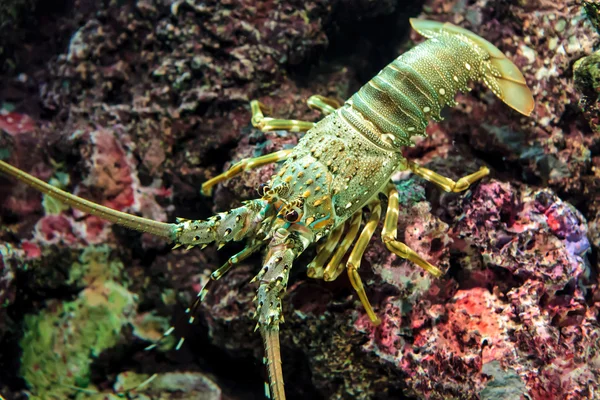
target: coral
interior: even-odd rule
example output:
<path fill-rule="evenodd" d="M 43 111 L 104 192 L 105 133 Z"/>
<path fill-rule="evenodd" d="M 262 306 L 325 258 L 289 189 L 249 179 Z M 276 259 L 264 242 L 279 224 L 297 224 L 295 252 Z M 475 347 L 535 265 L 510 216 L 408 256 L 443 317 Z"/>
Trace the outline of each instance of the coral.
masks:
<path fill-rule="evenodd" d="M 40 313 L 26 315 L 24 321 L 24 334 L 20 344 L 23 351 L 21 367 L 21 374 L 31 389 L 34 397 L 48 399 L 62 399 L 78 388 L 86 389 L 90 380 L 90 366 L 93 359 L 106 349 L 115 345 L 121 336 L 120 332 L 135 308 L 135 296 L 120 284 L 113 280 L 118 278 L 123 266 L 119 261 L 109 260 L 109 249 L 105 247 L 87 249 L 82 253 L 78 263 L 72 264 L 69 282 L 85 286 L 76 299 L 71 301 L 50 300 Z"/>
<path fill-rule="evenodd" d="M 479 86 L 458 98 L 460 106 L 445 111 L 445 120 L 429 124 L 428 135 L 403 153 L 410 159 L 454 179 L 488 165 L 493 175 L 464 194 L 447 194 L 402 171 L 393 179 L 401 193 L 399 237 L 447 274 L 435 280 L 410 263 L 389 254 L 377 232 L 368 247 L 360 270 L 368 295 L 383 323 L 372 327 L 344 274 L 332 284 L 308 279 L 302 269 L 314 255 L 312 247 L 295 265 L 284 307 L 285 321 L 281 334 L 284 369 L 289 398 L 504 398 L 511 397 L 584 399 L 598 391 L 598 266 L 600 247 L 600 139 L 597 76 L 597 8 L 591 1 L 439 1 L 415 2 L 348 0 L 340 1 L 180 1 L 92 2 L 76 0 L 71 8 L 56 12 L 50 23 L 36 14 L 18 16 L 19 26 L 36 27 L 18 50 L 40 55 L 32 63 L 15 56 L 15 75 L 0 75 L 0 157 L 46 181 L 113 208 L 162 221 L 184 218 L 203 218 L 256 196 L 256 186 L 268 178 L 275 166 L 258 169 L 218 186 L 212 199 L 199 195 L 200 184 L 239 160 L 295 145 L 301 134 L 281 131 L 262 133 L 250 127 L 249 99 L 258 99 L 273 109 L 268 115 L 314 121 L 322 117 L 305 105 L 312 93 L 344 100 L 396 55 L 423 39 L 407 35 L 409 15 L 452 22 L 478 33 L 497 46 L 522 69 L 536 99 L 532 117 L 519 116 Z M 213 285 L 191 328 L 185 310 L 211 272 L 241 248 L 169 250 L 163 240 L 121 229 L 48 200 L 23 185 L 2 177 L 0 181 L 0 345 L 0 364 L 14 366 L 14 372 L 0 376 L 0 392 L 7 398 L 24 398 L 28 389 L 84 398 L 115 398 L 156 371 L 159 376 L 141 397 L 192 398 L 204 387 L 209 398 L 247 399 L 262 396 L 261 340 L 253 331 L 253 285 L 248 284 L 262 258 L 251 257 Z M 149 339 L 157 339 L 175 313 L 176 330 L 164 350 L 184 333 L 187 339 L 181 351 L 171 353 L 141 352 Z M 91 389 L 79 394 L 45 380 L 41 371 L 56 382 Z M 23 357 L 6 349 L 21 340 Z M 105 295 L 112 295 L 120 302 L 107 304 Z M 55 323 L 59 325 L 48 332 L 38 330 Z"/>
<path fill-rule="evenodd" d="M 5 113 L 0 113 L 0 129 L 11 135 L 16 135 L 24 133 L 30 132 L 35 129 L 35 123 L 32 118 L 27 115 L 20 114 L 13 112 L 7 112 Z"/>
<path fill-rule="evenodd" d="M 152 376 L 130 372 L 125 372 L 118 375 L 114 387 L 114 391 L 93 393 L 87 392 L 82 392 L 77 395 L 76 400 L 92 400 L 117 399 L 121 398 L 123 394 L 131 394 L 135 393 L 136 398 L 145 399 L 168 400 L 172 399 L 189 400 L 218 400 L 222 398 L 221 389 L 208 377 L 200 373 L 194 372 L 176 372 L 159 374 Z"/>
<path fill-rule="evenodd" d="M 573 66 L 573 76 L 575 86 L 581 94 L 579 101 L 579 105 L 592 131 L 592 135 L 597 135 L 600 131 L 600 53 L 598 51 L 590 55 L 577 60 Z M 596 250 L 596 253 L 600 252 L 600 196 L 594 195 L 600 192 L 600 155 L 597 154 L 592 157 L 592 161 L 590 183 L 587 193 L 591 195 L 590 201 L 588 207 L 590 217 L 589 226 L 591 241 Z M 595 147 L 599 145 L 600 141 L 596 141 Z"/>

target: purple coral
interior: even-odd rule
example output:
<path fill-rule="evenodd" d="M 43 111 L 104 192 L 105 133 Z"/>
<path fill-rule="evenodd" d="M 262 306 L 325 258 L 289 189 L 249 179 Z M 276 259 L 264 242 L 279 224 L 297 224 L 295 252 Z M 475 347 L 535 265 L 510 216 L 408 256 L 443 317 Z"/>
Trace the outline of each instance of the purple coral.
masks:
<path fill-rule="evenodd" d="M 458 252 L 455 261 L 471 268 L 463 268 L 454 279 L 456 285 L 445 291 L 426 291 L 417 298 L 406 296 L 406 283 L 397 285 L 403 295 L 387 297 L 380 305 L 383 323 L 378 327 L 370 327 L 364 314 L 356 321 L 356 329 L 367 332 L 369 340 L 363 347 L 400 372 L 410 392 L 421 397 L 431 398 L 461 396 L 485 398 L 485 394 L 499 390 L 507 392 L 509 387 L 497 387 L 498 381 L 510 383 L 520 396 L 527 394 L 534 399 L 557 398 L 585 398 L 595 391 L 600 370 L 593 365 L 593 354 L 600 350 L 594 338 L 600 335 L 600 329 L 594 321 L 597 310 L 586 302 L 589 268 L 582 256 L 589 249 L 584 218 L 572 207 L 547 190 L 533 190 L 493 181 L 480 184 L 462 204 L 462 212 L 456 216 L 451 233 Z M 397 269 L 403 262 L 394 261 L 383 266 L 384 271 Z M 564 336 L 574 346 L 563 346 L 560 339 Z"/>

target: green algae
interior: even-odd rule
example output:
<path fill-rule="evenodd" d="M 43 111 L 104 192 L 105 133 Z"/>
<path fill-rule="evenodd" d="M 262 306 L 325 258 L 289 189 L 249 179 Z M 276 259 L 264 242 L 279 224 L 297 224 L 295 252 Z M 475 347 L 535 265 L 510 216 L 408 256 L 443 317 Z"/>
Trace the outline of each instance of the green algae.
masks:
<path fill-rule="evenodd" d="M 600 51 L 597 51 L 588 56 L 581 58 L 574 63 L 573 68 L 573 74 L 575 86 L 577 89 L 592 100 L 594 100 L 600 97 Z"/>
<path fill-rule="evenodd" d="M 70 207 L 64 203 L 45 194 L 43 194 L 42 205 L 47 215 L 55 215 L 59 214 L 63 211 L 68 210 Z M 68 184 L 70 179 L 67 173 L 57 172 L 54 177 L 51 178 L 48 183 L 60 189 L 66 190 Z"/>
<path fill-rule="evenodd" d="M 131 315 L 135 310 L 136 298 L 119 281 L 113 280 L 120 276 L 123 266 L 120 261 L 111 259 L 109 246 L 88 247 L 81 255 L 78 262 L 72 264 L 70 282 L 87 284 L 75 300 L 69 301 L 52 300 L 47 302 L 46 308 L 37 314 L 26 315 L 24 321 L 24 335 L 20 342 L 23 352 L 20 372 L 31 390 L 31 399 L 64 399 L 76 392 L 78 388 L 86 388 L 90 382 L 90 366 L 94 359 L 103 351 L 114 346 L 119 342 L 121 329 L 128 323 Z"/>
<path fill-rule="evenodd" d="M 425 194 L 425 190 L 418 178 L 410 177 L 410 178 L 394 183 L 399 193 L 399 204 L 405 207 L 411 206 L 422 201 L 425 201 L 426 197 Z"/>
<path fill-rule="evenodd" d="M 592 0 L 583 0 L 583 4 L 586 15 L 588 19 L 599 34 L 600 32 L 600 4 Z"/>

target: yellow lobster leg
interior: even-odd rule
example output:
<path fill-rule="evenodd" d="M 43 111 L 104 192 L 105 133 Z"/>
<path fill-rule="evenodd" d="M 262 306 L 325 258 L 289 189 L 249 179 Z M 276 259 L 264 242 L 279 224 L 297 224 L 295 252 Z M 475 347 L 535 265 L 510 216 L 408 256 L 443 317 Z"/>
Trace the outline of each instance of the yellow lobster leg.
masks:
<path fill-rule="evenodd" d="M 426 180 L 435 184 L 443 190 L 447 192 L 460 192 L 468 189 L 471 184 L 488 175 L 490 171 L 486 166 L 481 167 L 478 171 L 469 175 L 463 177 L 455 181 L 449 178 L 443 176 L 429 169 L 420 166 L 413 162 L 408 161 L 408 168 L 415 174 Z"/>
<path fill-rule="evenodd" d="M 344 230 L 344 224 L 342 224 L 333 231 L 322 246 L 317 251 L 316 257 L 307 265 L 307 276 L 316 279 L 322 279 L 324 274 L 324 266 L 326 261 L 331 257 L 337 246 Z"/>
<path fill-rule="evenodd" d="M 411 249 L 405 244 L 396 240 L 397 236 L 397 230 L 399 207 L 398 191 L 391 183 L 388 187 L 388 206 L 384 222 L 382 233 L 382 239 L 386 247 L 393 253 L 400 257 L 408 260 L 416 264 L 434 276 L 439 277 L 443 275 L 442 271 L 428 262 Z"/>
<path fill-rule="evenodd" d="M 211 195 L 213 188 L 219 183 L 232 178 L 246 171 L 276 162 L 284 161 L 291 153 L 293 149 L 289 149 L 279 151 L 259 157 L 243 159 L 234 165 L 227 171 L 214 177 L 202 184 L 201 193 L 207 196 Z M 265 132 L 275 130 L 287 130 L 293 132 L 303 132 L 312 128 L 314 123 L 305 121 L 277 119 L 265 117 L 263 111 L 269 107 L 254 99 L 251 103 L 252 117 L 251 121 L 253 126 Z M 331 113 L 340 106 L 336 100 L 318 95 L 314 95 L 309 98 L 307 102 L 310 108 L 316 109 L 327 115 Z"/>
<path fill-rule="evenodd" d="M 309 130 L 315 125 L 313 122 L 294 120 L 277 119 L 269 117 L 265 117 L 262 110 L 267 110 L 271 111 L 269 107 L 254 99 L 251 103 L 252 118 L 251 121 L 254 127 L 264 132 L 278 130 L 285 130 L 293 132 L 304 132 Z"/>
<path fill-rule="evenodd" d="M 283 161 L 292 153 L 293 149 L 286 149 L 255 158 L 250 158 L 244 159 L 233 165 L 229 170 L 214 177 L 202 184 L 201 189 L 201 193 L 206 196 L 211 195 L 213 187 L 219 183 L 230 179 L 246 171 L 273 163 Z"/>
<path fill-rule="evenodd" d="M 324 270 L 323 277 L 324 281 L 334 281 L 343 271 L 344 264 L 340 264 L 343 257 L 348 251 L 357 235 L 362 219 L 362 208 L 352 215 L 348 230 L 341 243 L 337 248 L 335 253 L 327 265 Z"/>
<path fill-rule="evenodd" d="M 264 116 L 263 112 L 266 110 L 271 111 L 269 107 L 254 99 L 251 103 L 252 118 L 251 121 L 253 126 L 264 132 L 276 130 L 285 130 L 293 132 L 306 132 L 314 126 L 313 122 L 294 120 L 278 119 Z M 326 116 L 332 113 L 341 106 L 336 100 L 318 95 L 312 95 L 307 101 L 308 106 L 312 109 L 317 109 Z"/>
<path fill-rule="evenodd" d="M 307 101 L 308 106 L 312 109 L 316 109 L 325 115 L 328 115 L 334 112 L 338 108 L 342 105 L 334 99 L 318 95 L 312 95 Z"/>
<path fill-rule="evenodd" d="M 370 210 L 371 214 L 349 257 L 346 267 L 350 281 L 366 311 L 370 319 L 374 325 L 379 325 L 381 321 L 374 312 L 366 294 L 362 281 L 358 272 L 359 267 L 360 269 L 361 260 L 368 244 L 372 237 L 381 217 L 381 202 L 378 200 L 370 204 Z"/>

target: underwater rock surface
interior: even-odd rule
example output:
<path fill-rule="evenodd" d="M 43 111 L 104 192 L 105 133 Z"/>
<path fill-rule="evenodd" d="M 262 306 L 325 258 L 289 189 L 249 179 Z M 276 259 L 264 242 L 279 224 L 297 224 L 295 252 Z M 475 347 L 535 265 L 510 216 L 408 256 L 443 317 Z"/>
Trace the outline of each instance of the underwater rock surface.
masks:
<path fill-rule="evenodd" d="M 493 173 L 464 194 L 446 194 L 425 181 L 401 173 L 393 178 L 400 191 L 400 239 L 447 274 L 436 280 L 414 265 L 388 253 L 377 230 L 367 249 L 360 272 L 372 303 L 383 322 L 372 327 L 345 274 L 332 284 L 307 278 L 304 267 L 316 252 L 310 250 L 296 262 L 284 305 L 285 324 L 281 328 L 283 368 L 289 398 L 341 399 L 456 398 L 481 399 L 589 399 L 600 391 L 600 345 L 598 273 L 600 266 L 600 68 L 597 6 L 588 1 L 431 1 L 421 2 L 338 0 L 256 2 L 251 0 L 95 2 L 77 0 L 70 7 L 57 1 L 53 19 L 23 13 L 24 5 L 43 3 L 21 1 L 17 13 L 8 13 L 0 5 L 0 25 L 24 41 L 21 47 L 13 39 L 0 42 L 8 50 L 0 81 L 0 158 L 46 181 L 101 204 L 160 221 L 174 221 L 176 217 L 201 219 L 257 196 L 255 189 L 273 173 L 274 165 L 255 170 L 218 186 L 211 198 L 200 195 L 200 184 L 239 160 L 294 146 L 301 135 L 282 131 L 263 133 L 251 127 L 248 101 L 256 99 L 273 108 L 272 116 L 315 121 L 321 116 L 305 105 L 312 93 L 344 100 L 391 60 L 423 39 L 409 32 L 408 18 L 415 16 L 458 24 L 488 39 L 520 67 L 537 101 L 530 118 L 516 114 L 481 86 L 457 98 L 459 107 L 446 110 L 445 121 L 429 124 L 426 137 L 404 152 L 407 157 L 453 179 L 487 165 Z M 0 177 L 0 394 L 9 399 L 116 398 L 157 372 L 158 376 L 139 390 L 141 398 L 259 399 L 263 397 L 262 344 L 252 320 L 255 285 L 248 283 L 260 266 L 261 256 L 249 258 L 213 285 L 192 327 L 184 312 L 210 274 L 242 247 L 176 249 L 148 234 L 134 233 L 71 209 L 11 179 Z M 177 329 L 170 341 L 149 353 L 143 349 L 174 321 Z M 181 334 L 187 339 L 180 351 L 171 350 Z"/>

